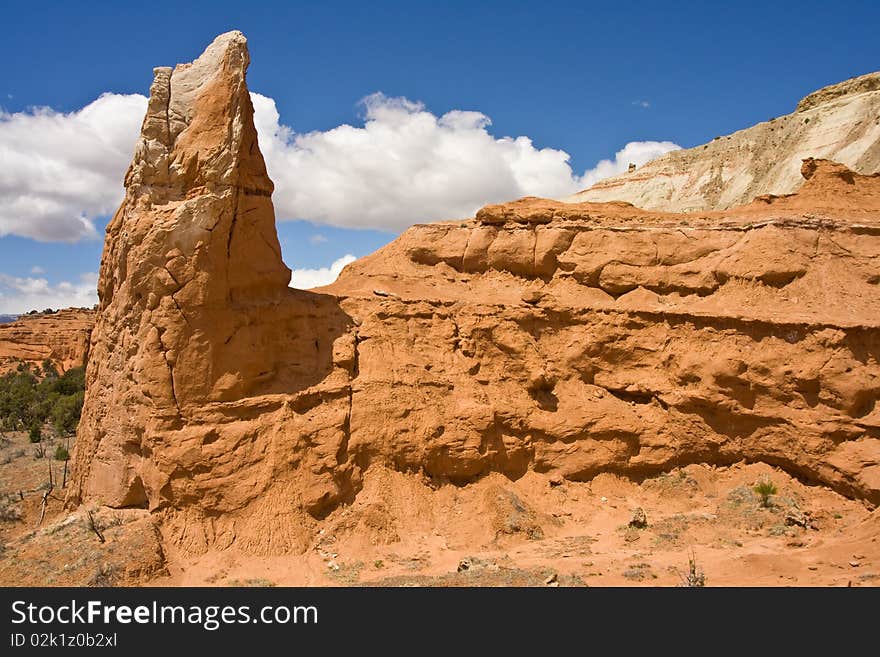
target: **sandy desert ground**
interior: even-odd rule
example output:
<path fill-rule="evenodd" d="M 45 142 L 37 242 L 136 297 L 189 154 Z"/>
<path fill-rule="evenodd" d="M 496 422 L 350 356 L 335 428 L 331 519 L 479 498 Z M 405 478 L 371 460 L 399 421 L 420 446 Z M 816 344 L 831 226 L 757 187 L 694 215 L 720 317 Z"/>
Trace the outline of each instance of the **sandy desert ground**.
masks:
<path fill-rule="evenodd" d="M 293 585 L 366 586 L 679 586 L 688 578 L 691 557 L 709 586 L 876 586 L 880 581 L 880 514 L 821 486 L 807 485 L 768 465 L 739 463 L 726 467 L 692 465 L 638 482 L 609 473 L 586 484 L 528 474 L 515 482 L 493 474 L 474 484 L 459 486 L 377 468 L 368 472 L 363 490 L 354 504 L 333 512 L 304 555 L 256 556 L 232 550 L 210 551 L 198 556 L 179 554 L 170 548 L 146 511 L 95 509 L 93 516 L 105 542 L 89 527 L 88 506 L 69 515 L 62 508 L 60 489 L 50 498 L 44 522 L 37 527 L 49 460 L 35 457 L 25 434 L 7 434 L 11 440 L 0 449 L 0 498 L 4 503 L 0 538 L 7 544 L 0 560 L 0 581 L 24 585 L 108 585 L 196 586 L 213 585 L 278 586 Z M 752 486 L 769 478 L 779 489 L 765 509 Z M 643 509 L 648 525 L 639 528 L 630 524 L 637 509 Z M 53 462 L 57 478 L 62 464 Z"/>

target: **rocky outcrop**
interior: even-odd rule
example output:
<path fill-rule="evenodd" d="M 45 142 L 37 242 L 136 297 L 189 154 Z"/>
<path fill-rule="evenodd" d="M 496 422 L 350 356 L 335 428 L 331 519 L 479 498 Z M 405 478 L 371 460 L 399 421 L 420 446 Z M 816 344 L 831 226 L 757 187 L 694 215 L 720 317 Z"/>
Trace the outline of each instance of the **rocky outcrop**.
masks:
<path fill-rule="evenodd" d="M 291 465 L 305 449 L 295 428 L 273 419 L 273 410 L 296 414 L 285 397 L 323 381 L 332 371 L 333 340 L 351 324 L 331 298 L 289 290 L 290 270 L 282 263 L 271 199 L 272 186 L 258 147 L 252 107 L 244 78 L 249 59 L 245 38 L 238 31 L 219 36 L 195 63 L 156 69 L 143 129 L 126 180 L 126 197 L 108 227 L 99 280 L 100 311 L 92 339 L 85 400 L 76 449 L 71 500 L 98 499 L 114 506 L 179 507 L 213 498 L 206 506 L 216 512 L 242 510 L 274 488 L 293 508 L 294 476 L 299 470 Z M 338 426 L 348 406 L 347 398 L 337 400 Z M 291 441 L 283 445 L 276 440 L 283 435 Z"/>
<path fill-rule="evenodd" d="M 95 312 L 87 309 L 69 308 L 52 313 L 29 315 L 24 315 L 14 322 L 0 325 L 0 374 L 13 370 L 22 362 L 41 367 L 44 361 L 50 361 L 59 372 L 84 365 L 88 350 L 90 334 L 95 320 Z"/>
<path fill-rule="evenodd" d="M 642 476 L 688 462 L 728 463 L 742 459 L 768 462 L 874 503 L 880 501 L 880 414 L 874 403 L 880 391 L 880 298 L 877 274 L 880 252 L 880 176 L 862 177 L 830 162 L 809 160 L 802 166 L 807 179 L 799 195 L 764 198 L 735 211 L 686 215 L 652 213 L 624 204 L 567 204 L 534 198 L 482 209 L 474 221 L 416 226 L 384 249 L 349 266 L 329 291 L 346 296 L 341 307 L 364 320 L 358 328 L 360 375 L 356 378 L 349 450 L 371 452 L 394 436 L 396 457 L 436 475 L 469 479 L 496 469 L 516 478 L 528 468 L 584 480 L 606 470 Z M 377 314 L 368 295 L 373 288 L 391 293 Z M 402 420 L 376 423 L 375 406 Z M 385 354 L 394 360 L 389 373 L 374 366 Z"/>
<path fill-rule="evenodd" d="M 797 112 L 804 112 L 842 97 L 855 95 L 870 92 L 880 91 L 880 72 L 873 73 L 849 79 L 842 82 L 825 87 L 808 95 L 799 102 L 796 109 Z"/>
<path fill-rule="evenodd" d="M 725 209 L 751 202 L 756 197 L 767 194 L 787 194 L 796 191 L 801 184 L 800 167 L 802 159 L 809 157 L 832 159 L 859 173 L 870 174 L 880 171 L 880 73 L 872 73 L 824 88 L 807 96 L 798 104 L 796 112 L 774 119 L 696 147 L 668 153 L 633 171 L 601 181 L 565 200 L 572 202 L 626 201 L 644 209 L 679 212 Z"/>
<path fill-rule="evenodd" d="M 99 282 L 100 307 L 87 374 L 87 395 L 76 446 L 70 501 L 148 507 L 163 522 L 163 535 L 186 552 L 231 546 L 264 554 L 304 550 L 322 519 L 357 496 L 369 472 L 379 469 L 418 473 L 429 481 L 464 484 L 489 475 L 518 479 L 530 471 L 579 481 L 607 471 L 639 478 L 682 464 L 764 461 L 872 504 L 880 503 L 880 292 L 880 178 L 861 176 L 831 162 L 803 162 L 804 187 L 796 196 L 765 197 L 735 211 L 679 215 L 644 211 L 624 203 L 574 205 L 534 198 L 485 208 L 470 220 L 413 227 L 388 246 L 346 268 L 335 285 L 309 292 L 291 290 L 275 236 L 269 181 L 259 152 L 244 77 L 248 57 L 243 36 L 234 32 L 218 38 L 194 64 L 157 70 L 148 112 L 121 206 L 109 227 Z"/>

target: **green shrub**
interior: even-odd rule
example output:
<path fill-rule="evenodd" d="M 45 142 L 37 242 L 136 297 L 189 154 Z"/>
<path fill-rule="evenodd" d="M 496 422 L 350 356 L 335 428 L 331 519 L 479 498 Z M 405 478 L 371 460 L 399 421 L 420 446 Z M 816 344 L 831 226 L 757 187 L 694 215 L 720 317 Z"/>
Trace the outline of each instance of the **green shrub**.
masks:
<path fill-rule="evenodd" d="M 53 391 L 63 395 L 71 395 L 85 390 L 84 372 L 84 367 L 69 369 L 53 383 Z"/>
<path fill-rule="evenodd" d="M 29 438 L 31 443 L 37 443 L 41 442 L 42 438 L 41 428 L 37 423 L 31 426 L 29 433 Z"/>
<path fill-rule="evenodd" d="M 64 435 L 72 434 L 76 432 L 82 409 L 84 397 L 84 391 L 78 391 L 70 395 L 59 397 L 52 407 L 51 415 L 53 424 L 59 434 Z"/>
<path fill-rule="evenodd" d="M 753 489 L 761 498 L 761 506 L 767 509 L 770 505 L 770 498 L 777 493 L 777 488 L 773 482 L 768 479 L 764 479 L 755 484 Z"/>
<path fill-rule="evenodd" d="M 57 445 L 54 456 L 55 460 L 61 461 L 65 461 L 69 460 L 69 453 L 67 448 L 62 445 Z"/>
<path fill-rule="evenodd" d="M 706 586 L 706 577 L 704 571 L 697 563 L 693 550 L 689 556 L 687 573 L 683 574 L 679 573 L 681 581 L 681 586 L 691 588 L 698 588 Z"/>
<path fill-rule="evenodd" d="M 60 435 L 68 435 L 74 433 L 80 417 L 85 388 L 83 368 L 74 368 L 59 376 L 54 371 L 50 363 L 44 363 L 42 367 L 35 370 L 23 362 L 18 370 L 0 377 L 0 430 L 19 431 L 30 431 L 33 426 L 41 426 L 50 420 Z"/>
<path fill-rule="evenodd" d="M 58 374 L 57 370 L 51 360 L 45 359 L 42 364 L 42 372 L 44 377 L 58 378 Z"/>

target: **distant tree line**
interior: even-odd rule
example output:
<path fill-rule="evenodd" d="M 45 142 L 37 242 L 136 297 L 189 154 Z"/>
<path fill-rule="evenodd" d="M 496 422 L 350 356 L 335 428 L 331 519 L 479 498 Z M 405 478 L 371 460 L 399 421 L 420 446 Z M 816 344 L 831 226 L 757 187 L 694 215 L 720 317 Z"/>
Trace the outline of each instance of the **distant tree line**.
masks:
<path fill-rule="evenodd" d="M 28 431 L 32 442 L 41 441 L 43 427 L 50 422 L 59 436 L 71 435 L 76 431 L 82 408 L 85 388 L 84 367 L 74 368 L 60 374 L 48 359 L 39 367 L 33 368 L 22 362 L 17 370 L 0 377 L 0 430 L 13 431 Z"/>

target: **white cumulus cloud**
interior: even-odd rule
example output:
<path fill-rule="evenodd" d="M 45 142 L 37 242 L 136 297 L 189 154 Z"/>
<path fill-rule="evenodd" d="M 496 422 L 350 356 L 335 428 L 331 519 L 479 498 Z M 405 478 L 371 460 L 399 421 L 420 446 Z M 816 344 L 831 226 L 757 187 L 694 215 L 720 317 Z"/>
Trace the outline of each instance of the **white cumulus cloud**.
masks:
<path fill-rule="evenodd" d="M 638 165 L 679 146 L 671 142 L 630 142 L 611 160 L 604 160 L 581 176 L 573 173 L 566 151 L 536 147 L 527 136 L 497 138 L 488 131 L 492 120 L 480 112 L 454 110 L 438 117 L 422 105 L 404 98 L 390 98 L 378 93 L 364 99 L 365 118 L 363 127 L 343 125 L 324 132 L 296 133 L 281 122 L 273 99 L 252 92 L 260 145 L 275 185 L 274 201 L 279 218 L 298 218 L 350 227 L 366 227 L 400 231 L 413 223 L 471 216 L 483 205 L 530 195 L 554 198 L 563 197 L 592 184 L 595 180 L 625 171 L 630 161 Z"/>
<path fill-rule="evenodd" d="M 330 284 L 335 281 L 344 267 L 348 264 L 356 260 L 355 256 L 347 254 L 336 260 L 328 267 L 312 269 L 296 269 L 292 270 L 292 277 L 290 286 L 299 289 L 309 289 Z"/>
<path fill-rule="evenodd" d="M 415 101 L 374 94 L 363 100 L 364 125 L 342 125 L 324 132 L 297 133 L 281 122 L 273 99 L 252 92 L 261 149 L 276 187 L 274 199 L 278 219 L 304 219 L 318 223 L 399 231 L 414 223 L 470 216 L 483 205 L 530 195 L 558 198 L 566 196 L 603 178 L 624 171 L 630 162 L 639 165 L 678 146 L 670 142 L 631 142 L 610 159 L 579 175 L 572 170 L 566 151 L 536 147 L 528 136 L 496 137 L 490 133 L 491 120 L 480 112 L 456 110 L 437 116 Z M 122 183 L 148 102 L 144 96 L 106 93 L 79 111 L 62 113 L 44 107 L 16 113 L 0 112 L 0 237 L 11 234 L 46 241 L 73 241 L 96 236 L 95 218 L 112 214 L 122 197 Z"/>
<path fill-rule="evenodd" d="M 77 282 L 62 281 L 54 285 L 50 284 L 45 278 L 17 277 L 0 273 L 0 314 L 22 314 L 32 310 L 57 309 L 69 307 L 85 307 L 89 308 L 98 303 L 97 290 L 97 273 L 92 272 L 81 274 Z"/>
<path fill-rule="evenodd" d="M 26 112 L 10 113 L 0 111 L 0 236 L 12 234 L 44 241 L 76 241 L 97 235 L 93 222 L 95 217 L 112 214 L 121 199 L 123 178 L 131 157 L 146 107 L 146 98 L 141 95 L 104 94 L 90 104 L 75 112 L 63 113 L 47 108 L 35 108 Z"/>
<path fill-rule="evenodd" d="M 587 170 L 580 179 L 579 189 L 588 188 L 600 180 L 628 171 L 629 164 L 634 164 L 638 167 L 666 153 L 681 148 L 676 144 L 669 141 L 642 141 L 640 142 L 629 142 L 620 150 L 616 152 L 613 159 L 604 159 L 598 162 L 594 168 Z"/>

